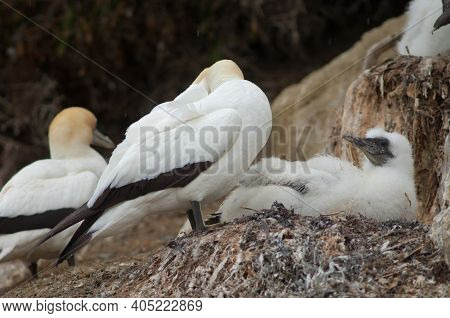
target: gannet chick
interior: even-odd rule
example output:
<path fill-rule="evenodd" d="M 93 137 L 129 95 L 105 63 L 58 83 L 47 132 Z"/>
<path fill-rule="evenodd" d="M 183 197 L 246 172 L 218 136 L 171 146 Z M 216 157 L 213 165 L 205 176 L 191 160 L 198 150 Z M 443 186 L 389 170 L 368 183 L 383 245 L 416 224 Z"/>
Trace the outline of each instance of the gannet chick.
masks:
<path fill-rule="evenodd" d="M 444 13 L 449 10 L 446 6 L 443 15 L 443 4 L 442 0 L 413 0 L 410 4 L 407 14 L 407 22 L 404 29 L 405 31 L 401 39 L 397 44 L 397 51 L 401 54 L 406 55 L 425 56 L 450 55 L 450 26 L 447 20 L 449 16 Z"/>
<path fill-rule="evenodd" d="M 247 169 L 268 140 L 271 129 L 271 111 L 269 101 L 261 89 L 251 82 L 244 80 L 242 72 L 234 62 L 223 59 L 202 72 L 188 90 L 171 102 L 160 104 L 147 115 L 129 127 L 124 141 L 115 149 L 109 163 L 102 176 L 93 195 L 87 204 L 63 220 L 48 234 L 47 238 L 78 222 L 83 222 L 59 258 L 60 263 L 91 240 L 114 235 L 139 222 L 143 216 L 152 213 L 185 209 L 194 230 L 199 231 L 205 229 L 200 209 L 202 203 L 214 201 L 222 197 L 238 184 L 240 175 Z"/>
<path fill-rule="evenodd" d="M 379 220 L 404 219 L 412 220 L 416 219 L 417 202 L 414 180 L 414 170 L 411 145 L 405 137 L 397 133 L 389 133 L 379 128 L 373 128 L 368 131 L 365 138 L 344 136 L 344 139 L 351 142 L 363 152 L 365 156 L 361 170 L 349 162 L 330 156 L 321 156 L 313 158 L 305 162 L 289 162 L 276 158 L 270 158 L 264 159 L 250 168 L 241 181 L 241 186 L 232 192 L 223 203 L 219 210 L 220 222 L 228 222 L 240 217 L 252 214 L 256 211 L 269 208 L 276 201 L 302 215 L 315 216 L 343 211 L 352 214 L 359 214 Z M 217 218 L 217 214 L 212 217 Z"/>
<path fill-rule="evenodd" d="M 113 148 L 114 144 L 96 129 L 97 120 L 91 112 L 83 108 L 73 107 L 61 111 L 53 120 L 49 128 L 49 143 L 51 159 L 39 160 L 23 168 L 10 179 L 0 192 L 0 262 L 19 259 L 27 263 L 31 262 L 30 269 L 34 276 L 37 271 L 37 259 L 53 259 L 57 257 L 75 230 L 74 226 L 61 233 L 56 237 L 40 247 L 27 259 L 27 255 L 31 246 L 42 238 L 59 222 L 91 197 L 94 191 L 101 174 L 106 166 L 106 160 L 89 145 L 96 145 L 108 148 Z M 73 264 L 73 257 L 69 262 Z"/>

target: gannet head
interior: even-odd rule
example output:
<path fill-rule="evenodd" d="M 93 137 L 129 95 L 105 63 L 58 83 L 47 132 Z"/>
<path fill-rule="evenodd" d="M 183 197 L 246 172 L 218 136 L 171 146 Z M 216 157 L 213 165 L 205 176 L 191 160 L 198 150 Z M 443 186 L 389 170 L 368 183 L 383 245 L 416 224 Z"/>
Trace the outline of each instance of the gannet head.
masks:
<path fill-rule="evenodd" d="M 209 92 L 213 91 L 221 85 L 226 82 L 233 79 L 244 79 L 244 75 L 238 65 L 234 62 L 230 60 L 222 60 L 215 63 L 211 66 L 203 70 L 199 75 L 194 82 L 194 84 L 204 84 Z"/>
<path fill-rule="evenodd" d="M 344 139 L 352 143 L 364 153 L 365 157 L 363 169 L 368 169 L 372 167 L 392 167 L 404 171 L 409 175 L 412 175 L 414 170 L 413 165 L 412 148 L 407 138 L 400 134 L 394 132 L 392 133 L 387 132 L 381 128 L 373 128 L 368 130 L 364 138 L 360 138 L 347 135 L 342 136 Z"/>
<path fill-rule="evenodd" d="M 206 75 L 208 74 L 209 70 L 209 68 L 205 68 L 197 77 L 194 81 L 193 84 L 198 84 L 205 81 Z"/>
<path fill-rule="evenodd" d="M 96 117 L 89 110 L 79 107 L 71 107 L 65 109 L 56 115 L 52 121 L 49 128 L 49 141 L 51 158 L 58 159 L 81 156 L 90 148 L 90 144 L 106 148 L 114 148 L 114 144 L 111 140 L 96 129 L 97 121 Z"/>

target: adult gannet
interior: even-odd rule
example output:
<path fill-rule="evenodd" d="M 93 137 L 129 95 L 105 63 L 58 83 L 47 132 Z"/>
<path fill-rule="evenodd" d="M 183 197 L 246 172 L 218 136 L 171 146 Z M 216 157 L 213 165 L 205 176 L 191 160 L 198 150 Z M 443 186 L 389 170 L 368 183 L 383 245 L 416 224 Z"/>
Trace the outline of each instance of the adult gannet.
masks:
<path fill-rule="evenodd" d="M 36 243 L 59 222 L 91 197 L 103 170 L 106 166 L 106 162 L 100 154 L 90 147 L 91 144 L 108 148 L 113 148 L 114 144 L 96 129 L 97 119 L 90 111 L 79 107 L 72 107 L 63 110 L 54 118 L 49 128 L 49 143 L 51 159 L 39 160 L 23 168 L 8 181 L 0 193 L 0 262 L 18 259 L 30 264 L 30 270 L 35 276 L 37 269 L 36 263 L 38 259 L 53 259 L 57 257 L 75 230 L 74 226 L 40 247 L 27 260 L 27 254 L 32 244 Z M 69 264 L 74 264 L 72 258 Z"/>
<path fill-rule="evenodd" d="M 443 12 L 442 13 L 435 22 L 433 26 L 434 30 L 432 31 L 435 31 L 446 25 L 450 24 L 450 0 L 442 0 L 443 10 L 442 9 Z"/>
<path fill-rule="evenodd" d="M 367 132 L 365 138 L 347 136 L 343 137 L 352 143 L 365 154 L 362 170 L 354 166 L 350 162 L 329 156 L 319 156 L 304 162 L 289 162 L 276 158 L 267 158 L 252 166 L 241 180 L 241 186 L 232 192 L 223 203 L 218 212 L 213 218 L 219 218 L 219 222 L 227 222 L 243 216 L 253 214 L 255 210 L 268 209 L 276 201 L 284 204 L 285 208 L 292 209 L 298 214 L 313 216 L 343 211 L 354 214 L 360 214 L 380 220 L 401 219 L 416 220 L 417 201 L 414 180 L 414 170 L 411 145 L 405 137 L 397 133 L 389 133 L 380 128 L 373 128 Z"/>
<path fill-rule="evenodd" d="M 397 51 L 401 54 L 406 55 L 425 56 L 450 55 L 450 29 L 448 12 L 450 4 L 448 1 L 436 0 L 413 0 L 410 4 L 407 14 L 407 22 L 404 29 L 405 31 L 401 39 L 397 44 Z"/>
<path fill-rule="evenodd" d="M 232 61 L 222 60 L 203 71 L 192 85 L 181 95 L 171 102 L 160 104 L 147 115 L 129 127 L 124 141 L 115 149 L 109 163 L 102 176 L 93 195 L 87 204 L 66 218 L 45 237 L 48 238 L 74 224 L 83 221 L 57 262 L 61 262 L 92 239 L 110 236 L 138 222 L 142 216 L 150 213 L 186 209 L 194 231 L 205 229 L 201 214 L 201 203 L 217 200 L 222 197 L 238 184 L 240 175 L 248 168 L 267 141 L 271 130 L 271 113 L 269 101 L 261 89 L 254 84 L 245 80 L 239 67 Z"/>
<path fill-rule="evenodd" d="M 394 49 L 399 53 L 403 55 L 425 56 L 450 55 L 450 16 L 450 0 L 412 0 L 406 13 L 407 22 L 402 31 L 388 36 L 382 40 L 370 47 L 366 53 L 363 70 L 365 70 L 376 65 L 378 59 L 386 50 Z"/>

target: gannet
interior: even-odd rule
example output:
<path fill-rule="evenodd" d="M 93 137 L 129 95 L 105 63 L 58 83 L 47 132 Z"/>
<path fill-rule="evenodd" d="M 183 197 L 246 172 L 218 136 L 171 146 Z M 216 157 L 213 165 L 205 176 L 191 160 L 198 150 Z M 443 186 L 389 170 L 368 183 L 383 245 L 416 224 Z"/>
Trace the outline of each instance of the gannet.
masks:
<path fill-rule="evenodd" d="M 450 0 L 442 0 L 442 3 L 443 7 L 442 13 L 435 22 L 433 26 L 434 29 L 433 32 L 441 28 L 442 27 L 447 25 L 450 24 Z"/>
<path fill-rule="evenodd" d="M 15 174 L 6 184 L 0 192 L 0 262 L 19 259 L 30 265 L 30 270 L 34 276 L 37 271 L 37 259 L 53 259 L 57 257 L 75 230 L 74 226 L 42 245 L 27 259 L 27 254 L 32 244 L 38 241 L 60 221 L 89 199 L 92 195 L 103 170 L 106 166 L 106 162 L 100 154 L 90 147 L 91 144 L 108 148 L 113 148 L 114 144 L 96 129 L 97 119 L 90 111 L 79 107 L 72 107 L 63 110 L 54 118 L 49 128 L 49 143 L 51 159 L 39 160 L 25 167 Z M 68 260 L 73 265 L 73 258 Z"/>
<path fill-rule="evenodd" d="M 380 128 L 374 128 L 367 131 L 365 138 L 352 137 L 348 135 L 343 137 L 361 150 L 365 156 L 361 170 L 350 162 L 329 156 L 317 156 L 305 162 L 290 162 L 275 158 L 266 158 L 251 167 L 241 180 L 241 185 L 228 196 L 212 219 L 217 219 L 221 222 L 228 222 L 240 217 L 252 214 L 263 209 L 268 209 L 276 201 L 302 215 L 312 216 L 342 212 L 362 215 L 380 220 L 403 219 L 412 220 L 416 219 L 417 201 L 414 180 L 414 169 L 411 145 L 405 137 L 397 133 L 389 133 Z"/>
<path fill-rule="evenodd" d="M 365 56 L 363 70 L 370 68 L 376 65 L 378 59 L 386 50 L 394 49 L 399 53 L 403 55 L 426 56 L 449 55 L 450 53 L 450 19 L 450 0 L 412 0 L 406 13 L 406 24 L 401 32 L 387 36 L 387 37 L 371 46 L 367 51 Z"/>
<path fill-rule="evenodd" d="M 148 114 L 128 128 L 125 139 L 114 151 L 109 163 L 88 203 L 62 221 L 45 237 L 48 238 L 74 224 L 83 221 L 57 262 L 62 262 L 75 251 L 94 239 L 111 236 L 137 223 L 145 214 L 185 209 L 194 230 L 199 231 L 205 228 L 200 209 L 202 203 L 213 201 L 224 196 L 237 185 L 241 174 L 249 167 L 267 141 L 270 133 L 272 116 L 269 101 L 261 89 L 254 84 L 244 79 L 242 71 L 235 63 L 229 60 L 222 60 L 203 71 L 190 87 L 173 101 L 160 104 Z"/>
<path fill-rule="evenodd" d="M 450 3 L 444 4 L 443 0 L 413 0 L 410 4 L 407 14 L 407 22 L 404 29 L 405 31 L 401 39 L 397 44 L 397 51 L 401 54 L 406 55 L 425 56 L 450 55 L 450 33 L 449 17 L 445 13 L 449 8 Z"/>

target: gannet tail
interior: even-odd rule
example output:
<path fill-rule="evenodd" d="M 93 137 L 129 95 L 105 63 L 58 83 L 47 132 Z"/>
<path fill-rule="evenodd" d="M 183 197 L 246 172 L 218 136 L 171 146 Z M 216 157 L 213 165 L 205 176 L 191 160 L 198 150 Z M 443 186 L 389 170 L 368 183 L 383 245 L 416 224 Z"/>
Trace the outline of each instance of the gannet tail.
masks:
<path fill-rule="evenodd" d="M 94 215 L 89 217 L 85 219 L 76 231 L 69 242 L 61 253 L 56 264 L 58 265 L 66 260 L 72 256 L 76 252 L 86 245 L 91 241 L 93 232 L 88 231 L 91 227 L 98 219 L 102 214 L 99 212 Z"/>

